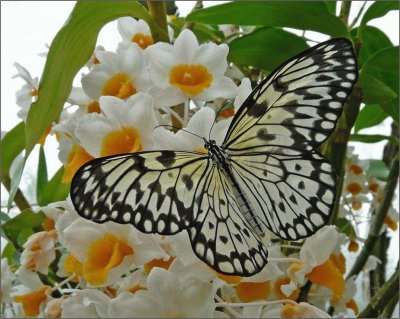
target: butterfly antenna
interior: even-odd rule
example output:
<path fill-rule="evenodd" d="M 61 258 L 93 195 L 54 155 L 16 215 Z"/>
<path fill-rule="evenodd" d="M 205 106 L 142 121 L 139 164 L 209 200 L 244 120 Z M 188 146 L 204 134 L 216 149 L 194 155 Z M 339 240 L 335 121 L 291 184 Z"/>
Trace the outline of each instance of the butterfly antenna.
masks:
<path fill-rule="evenodd" d="M 216 114 L 214 121 L 210 129 L 209 134 L 208 140 L 212 139 L 211 138 L 211 132 L 215 123 L 216 123 L 217 118 L 219 114 L 224 107 L 230 103 L 230 101 L 229 101 L 225 103 L 221 106 Z"/>
<path fill-rule="evenodd" d="M 198 135 L 192 132 L 186 130 L 182 128 L 179 128 L 175 126 L 171 125 L 159 125 L 153 128 L 155 129 L 159 127 L 167 127 L 172 128 L 174 129 L 183 131 L 187 133 L 195 136 L 201 139 L 206 142 L 206 139 L 205 138 Z"/>

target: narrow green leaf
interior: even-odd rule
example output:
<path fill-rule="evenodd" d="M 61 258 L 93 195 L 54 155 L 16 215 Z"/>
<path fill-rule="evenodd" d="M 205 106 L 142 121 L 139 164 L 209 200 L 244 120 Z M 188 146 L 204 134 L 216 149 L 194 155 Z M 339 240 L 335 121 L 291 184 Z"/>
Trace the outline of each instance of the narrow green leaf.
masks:
<path fill-rule="evenodd" d="M 50 46 L 44 70 L 40 82 L 38 100 L 30 108 L 27 119 L 25 131 L 26 143 L 26 152 L 25 157 L 27 158 L 35 145 L 52 122 L 57 121 L 62 109 L 63 105 L 71 90 L 73 79 L 82 66 L 88 61 L 94 50 L 98 34 L 101 28 L 110 21 L 123 16 L 130 16 L 146 20 L 153 32 L 163 32 L 155 23 L 145 8 L 136 1 L 83 1 L 76 4 L 69 18 L 57 34 Z"/>
<path fill-rule="evenodd" d="M 366 104 L 374 104 L 387 103 L 396 98 L 397 94 L 388 86 L 384 83 L 373 76 L 363 72 L 359 79 L 358 84 L 363 90 L 363 102 Z"/>
<path fill-rule="evenodd" d="M 350 140 L 353 141 L 367 143 L 375 143 L 380 142 L 384 140 L 389 140 L 398 144 L 398 140 L 392 136 L 382 135 L 377 134 L 373 135 L 363 134 L 354 134 L 350 136 Z"/>
<path fill-rule="evenodd" d="M 399 2 L 397 1 L 375 1 L 367 10 L 364 15 L 361 21 L 360 25 L 363 27 L 370 21 L 377 18 L 382 17 L 392 10 L 399 10 Z"/>
<path fill-rule="evenodd" d="M 388 116 L 388 114 L 382 110 L 382 109 L 379 105 L 373 104 L 369 104 L 362 108 L 357 117 L 357 119 L 354 128 L 355 126 L 355 131 L 356 133 L 363 129 L 367 128 L 372 127 L 379 124 L 385 120 Z"/>
<path fill-rule="evenodd" d="M 389 170 L 386 164 L 381 160 L 370 160 L 369 163 L 369 168 L 368 166 L 367 172 L 368 172 L 377 178 L 383 181 L 387 181 L 388 176 L 389 174 Z"/>
<path fill-rule="evenodd" d="M 15 196 L 19 186 L 22 177 L 23 169 L 24 171 L 25 160 L 20 160 L 15 167 L 15 171 L 13 173 L 11 177 L 11 182 L 8 201 L 7 207 L 8 205 L 8 210 L 10 210 Z"/>
<path fill-rule="evenodd" d="M 19 254 L 18 253 L 12 243 L 8 242 L 4 248 L 1 255 L 1 258 L 6 258 L 8 262 L 9 265 L 18 264 L 18 259 L 16 260 L 15 256 Z"/>
<path fill-rule="evenodd" d="M 10 178 L 10 168 L 15 158 L 24 150 L 25 144 L 25 138 L 24 133 L 25 127 L 24 122 L 20 122 L 20 123 L 7 133 L 3 138 L 1 142 L 1 150 L 0 154 L 1 162 L 1 170 L 2 178 Z"/>
<path fill-rule="evenodd" d="M 40 146 L 39 155 L 38 165 L 37 180 L 36 195 L 39 205 L 43 205 L 41 202 L 41 198 L 44 190 L 48 182 L 48 177 L 46 159 L 44 149 L 42 145 Z"/>
<path fill-rule="evenodd" d="M 261 28 L 249 34 L 236 39 L 229 43 L 229 51 L 228 60 L 236 64 L 249 65 L 271 71 L 281 63 L 287 59 L 300 52 L 307 49 L 308 45 L 304 39 L 294 34 L 281 29 L 269 28 Z M 284 46 L 285 50 L 281 50 Z"/>
<path fill-rule="evenodd" d="M 9 215 L 2 211 L 0 213 L 0 221 L 5 222 L 9 220 L 10 219 Z"/>
<path fill-rule="evenodd" d="M 349 220 L 345 218 L 341 217 L 340 217 L 336 219 L 335 224 L 337 227 L 338 231 L 346 235 L 346 236 L 355 238 L 356 237 L 356 233 L 353 226 Z"/>
<path fill-rule="evenodd" d="M 14 245 L 21 246 L 20 243 L 22 242 L 18 242 L 18 239 L 22 230 L 31 229 L 38 226 L 42 224 L 45 219 L 45 215 L 41 212 L 35 213 L 30 209 L 25 210 L 2 225 L 2 229 L 7 237 Z"/>
<path fill-rule="evenodd" d="M 201 23 L 195 23 L 192 29 L 193 32 L 200 43 L 203 43 L 207 41 L 221 42 L 224 38 L 224 33 L 219 30 L 208 25 L 205 25 Z M 175 37 L 177 37 L 181 31 L 185 23 L 185 18 L 176 18 L 169 23 L 172 28 L 173 28 Z"/>
<path fill-rule="evenodd" d="M 61 182 L 62 177 L 64 173 L 64 169 L 62 166 L 49 181 L 43 190 L 41 198 L 41 205 L 44 206 L 50 203 L 58 201 L 65 200 L 69 194 L 70 184 L 65 184 Z"/>
<path fill-rule="evenodd" d="M 189 21 L 199 22 L 207 24 L 230 24 L 248 26 L 289 27 L 304 30 L 311 30 L 337 37 L 349 37 L 348 33 L 345 26 L 341 20 L 330 12 L 327 6 L 324 2 L 284 1 L 236 1 L 195 11 L 189 14 L 186 19 Z"/>

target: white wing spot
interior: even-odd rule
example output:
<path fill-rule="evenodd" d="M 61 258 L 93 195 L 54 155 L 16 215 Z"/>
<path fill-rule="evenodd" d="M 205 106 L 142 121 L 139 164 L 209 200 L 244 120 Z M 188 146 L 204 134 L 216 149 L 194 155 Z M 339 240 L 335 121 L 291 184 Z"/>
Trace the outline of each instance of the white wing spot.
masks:
<path fill-rule="evenodd" d="M 334 101 L 331 101 L 329 104 L 330 107 L 333 108 L 338 109 L 336 108 L 341 108 L 342 104 L 338 102 Z"/>
<path fill-rule="evenodd" d="M 298 233 L 302 236 L 308 235 L 307 234 L 307 232 L 305 228 L 302 224 L 297 224 L 296 227 Z"/>
<path fill-rule="evenodd" d="M 82 174 L 81 178 L 84 179 L 85 179 L 90 176 L 90 172 L 88 171 L 86 171 Z"/>
<path fill-rule="evenodd" d="M 351 73 L 347 73 L 349 74 L 346 74 L 347 79 L 351 80 L 355 80 L 356 77 L 355 74 Z"/>
<path fill-rule="evenodd" d="M 337 115 L 333 113 L 328 113 L 325 115 L 328 120 L 332 120 L 333 121 L 337 119 Z"/>
<path fill-rule="evenodd" d="M 321 123 L 321 127 L 324 129 L 332 129 L 334 127 L 334 123 L 327 121 L 325 121 Z"/>
<path fill-rule="evenodd" d="M 339 91 L 339 93 L 338 91 L 336 95 L 341 98 L 345 98 L 346 96 L 346 92 L 342 91 Z"/>
<path fill-rule="evenodd" d="M 288 231 L 289 236 L 294 239 L 295 238 L 297 237 L 295 232 L 293 228 L 289 228 Z"/>
<path fill-rule="evenodd" d="M 145 220 L 144 224 L 144 228 L 146 231 L 150 231 L 152 227 L 152 224 L 150 220 Z"/>
<path fill-rule="evenodd" d="M 131 217 L 131 214 L 128 212 L 126 212 L 125 214 L 124 212 L 123 219 L 125 222 L 129 222 Z M 139 215 L 141 214 L 136 214 Z"/>
<path fill-rule="evenodd" d="M 319 215 L 321 214 L 314 213 L 312 214 L 311 214 L 310 218 L 312 223 L 316 226 L 318 226 L 322 224 L 323 222 L 323 220 L 321 216 Z"/>
<path fill-rule="evenodd" d="M 118 216 L 118 211 L 113 211 L 111 214 L 111 218 L 116 219 Z"/>

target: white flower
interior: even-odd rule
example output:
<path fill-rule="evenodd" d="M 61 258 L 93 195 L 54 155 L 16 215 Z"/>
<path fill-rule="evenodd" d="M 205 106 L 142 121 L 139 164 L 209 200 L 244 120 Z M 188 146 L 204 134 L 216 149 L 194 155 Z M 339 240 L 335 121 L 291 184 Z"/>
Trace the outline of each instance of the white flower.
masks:
<path fill-rule="evenodd" d="M 301 302 L 296 305 L 288 304 L 283 305 L 281 311 L 281 317 L 284 318 L 331 318 L 331 316 L 325 312 L 310 304 L 305 302 Z"/>
<path fill-rule="evenodd" d="M 38 77 L 33 78 L 27 69 L 17 63 L 14 63 L 14 66 L 17 68 L 18 74 L 14 75 L 13 78 L 17 78 L 18 77 L 22 78 L 25 82 L 21 89 L 16 92 L 17 102 L 16 100 L 17 105 L 21 107 L 21 110 L 17 113 L 18 117 L 25 121 L 31 104 L 35 100 L 38 95 Z"/>
<path fill-rule="evenodd" d="M 16 278 L 15 274 L 12 272 L 8 264 L 8 262 L 6 258 L 2 258 L 1 261 L 1 291 L 2 301 L 4 302 L 8 302 L 10 298 L 9 297 L 11 290 L 12 284 L 13 282 Z"/>
<path fill-rule="evenodd" d="M 96 56 L 100 63 L 93 66 L 88 74 L 82 76 L 82 87 L 86 94 L 94 100 L 98 101 L 100 96 L 115 96 L 124 99 L 139 92 L 145 92 L 151 87 L 151 82 L 147 71 L 146 64 L 143 54 L 136 44 L 132 44 L 128 48 L 117 53 L 102 51 L 97 51 Z"/>
<path fill-rule="evenodd" d="M 239 87 L 237 96 L 236 97 L 234 102 L 235 112 L 236 113 L 244 102 L 248 97 L 251 94 L 252 90 L 251 83 L 249 78 L 243 78 Z"/>
<path fill-rule="evenodd" d="M 158 244 L 152 235 L 145 234 L 138 232 L 130 225 L 122 225 L 111 222 L 99 224 L 83 219 L 79 218 L 64 230 L 64 245 L 71 253 L 83 266 L 83 278 L 90 284 L 94 286 L 107 286 L 116 283 L 124 273 L 134 268 L 134 265 L 139 266 L 144 264 L 154 259 L 169 258 L 169 257 Z"/>
<path fill-rule="evenodd" d="M 207 139 L 209 138 L 210 130 L 216 115 L 214 110 L 208 107 L 204 107 L 193 115 L 188 124 L 185 130 L 190 132 L 199 136 L 197 137 L 180 129 L 177 133 L 174 133 L 161 127 L 155 130 L 154 141 L 155 149 L 187 150 L 198 151 L 204 151 L 204 143 L 203 136 Z M 214 124 L 210 137 L 217 142 L 218 145 L 221 145 L 225 136 L 231 120 L 222 120 Z"/>
<path fill-rule="evenodd" d="M 154 128 L 157 124 L 151 97 L 145 93 L 139 93 L 129 98 L 125 101 L 111 96 L 100 98 L 100 104 L 103 114 L 92 113 L 83 116 L 78 123 L 75 131 L 76 137 L 80 140 L 81 144 L 89 154 L 96 157 L 126 153 L 131 153 L 143 150 L 151 150 L 153 147 L 153 134 Z"/>
<path fill-rule="evenodd" d="M 119 46 L 119 49 L 128 47 L 132 42 L 136 43 L 140 48 L 145 49 L 150 45 L 154 44 L 150 29 L 147 23 L 143 19 L 137 20 L 130 17 L 124 17 L 117 20 L 118 24 L 118 30 L 122 38 L 122 42 Z"/>
<path fill-rule="evenodd" d="M 107 318 L 107 308 L 110 301 L 110 297 L 98 290 L 94 289 L 83 289 L 85 290 L 76 291 L 73 295 L 69 297 L 64 300 L 61 307 L 62 309 L 61 318 Z"/>
<path fill-rule="evenodd" d="M 207 43 L 199 46 L 198 41 L 193 33 L 185 28 L 180 34 L 173 45 L 160 42 L 148 47 L 144 52 L 149 64 L 150 74 L 154 84 L 158 87 L 154 87 L 149 91 L 155 99 L 155 104 L 160 107 L 171 106 L 187 101 L 189 97 L 194 100 L 205 101 L 209 101 L 218 98 L 231 98 L 235 96 L 237 92 L 237 88 L 232 80 L 224 76 L 227 65 L 226 59 L 228 52 L 228 46 L 225 44 L 217 45 L 213 43 Z"/>
<path fill-rule="evenodd" d="M 147 280 L 147 290 L 140 290 L 133 294 L 128 292 L 124 292 L 110 302 L 109 315 L 111 317 L 137 318 L 162 317 L 187 317 L 191 318 L 195 317 L 208 318 L 212 316 L 215 308 L 213 288 L 210 282 L 206 281 L 202 281 L 194 277 L 187 278 L 183 281 L 180 276 L 172 273 L 161 268 L 153 268 Z"/>
<path fill-rule="evenodd" d="M 57 240 L 57 231 L 53 229 L 53 230 L 35 233 L 29 237 L 27 242 L 24 245 L 24 250 L 21 255 L 21 267 L 25 268 L 29 270 L 34 270 L 46 274 L 48 273 L 48 268 L 55 258 L 55 243 Z"/>

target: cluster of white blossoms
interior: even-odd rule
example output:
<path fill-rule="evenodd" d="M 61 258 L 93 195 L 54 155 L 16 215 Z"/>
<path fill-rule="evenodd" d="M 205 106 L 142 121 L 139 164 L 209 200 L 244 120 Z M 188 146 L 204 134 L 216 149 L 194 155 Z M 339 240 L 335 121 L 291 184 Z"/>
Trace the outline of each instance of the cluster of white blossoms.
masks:
<path fill-rule="evenodd" d="M 18 269 L 9 267 L 6 259 L 2 260 L 1 277 L 2 317 L 82 317 L 86 318 L 181 317 L 272 317 L 295 318 L 330 317 L 326 312 L 330 304 L 335 307 L 335 313 L 358 313 L 357 306 L 354 300 L 355 286 L 353 278 L 345 280 L 346 260 L 341 251 L 346 236 L 338 233 L 334 226 L 326 226 L 303 242 L 284 244 L 274 239 L 266 239 L 265 243 L 269 246 L 269 264 L 259 273 L 250 277 L 230 276 L 219 274 L 198 259 L 193 252 L 186 231 L 172 236 L 143 234 L 130 225 L 122 225 L 111 222 L 99 224 L 80 218 L 69 199 L 40 208 L 47 217 L 43 231 L 32 235 L 25 244 Z M 172 44 L 153 41 L 149 28 L 145 21 L 123 18 L 117 21 L 122 40 L 115 52 L 109 52 L 98 46 L 81 79 L 82 87 L 74 87 L 59 121 L 48 130 L 56 136 L 59 144 L 59 157 L 65 168 L 63 182 L 68 184 L 79 167 L 94 158 L 117 154 L 159 149 L 203 151 L 203 140 L 181 130 L 177 132 L 158 125 L 175 125 L 200 136 L 208 136 L 216 116 L 216 112 L 226 100 L 235 101 L 220 113 L 210 137 L 220 143 L 225 135 L 234 113 L 251 91 L 250 80 L 226 77 L 228 45 L 209 43 L 200 44 L 191 30 L 183 30 Z M 19 75 L 27 82 L 18 94 L 19 115 L 24 120 L 31 103 L 37 95 L 38 81 L 18 64 Z M 308 299 L 308 303 L 298 301 L 302 288 L 308 282 L 313 283 Z M 355 196 L 363 193 L 364 181 L 360 191 L 356 194 L 353 186 L 347 185 L 348 192 Z"/>

